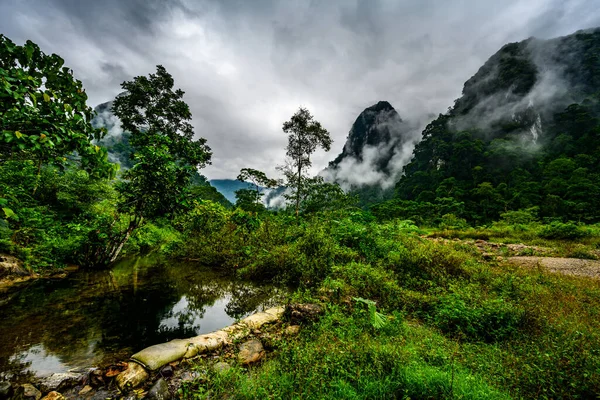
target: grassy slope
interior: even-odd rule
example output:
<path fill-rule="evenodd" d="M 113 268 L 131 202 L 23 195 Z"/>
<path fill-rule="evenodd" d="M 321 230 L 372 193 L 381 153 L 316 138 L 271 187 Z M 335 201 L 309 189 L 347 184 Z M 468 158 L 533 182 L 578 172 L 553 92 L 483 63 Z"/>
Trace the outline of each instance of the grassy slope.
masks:
<path fill-rule="evenodd" d="M 212 398 L 463 398 L 467 399 L 512 398 L 595 398 L 600 391 L 600 281 L 551 274 L 541 270 L 533 270 L 485 262 L 474 247 L 463 242 L 443 243 L 420 238 L 397 223 L 363 225 L 363 231 L 344 221 L 327 234 L 358 252 L 356 260 L 335 263 L 320 282 L 310 290 L 296 292 L 296 299 L 325 301 L 328 311 L 322 320 L 303 330 L 299 338 L 280 342 L 262 365 L 246 370 L 236 367 L 223 375 L 208 374 L 203 380 L 184 388 L 183 397 Z M 376 300 L 379 311 L 388 316 L 388 324 L 382 329 L 374 329 L 363 304 L 351 300 L 355 296 Z M 596 240 L 591 238 L 588 246 L 595 246 Z M 254 274 L 262 266 L 254 263 Z M 354 231 L 349 240 L 347 231 Z"/>

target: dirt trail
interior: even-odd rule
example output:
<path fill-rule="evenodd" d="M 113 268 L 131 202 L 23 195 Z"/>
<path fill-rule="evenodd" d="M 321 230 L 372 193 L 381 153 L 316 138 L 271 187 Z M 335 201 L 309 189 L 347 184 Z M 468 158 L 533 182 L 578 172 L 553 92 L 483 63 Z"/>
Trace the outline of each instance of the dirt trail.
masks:
<path fill-rule="evenodd" d="M 568 275 L 588 277 L 600 279 L 600 261 L 583 259 L 550 257 L 520 256 L 516 256 L 514 257 L 509 257 L 508 261 L 519 266 L 530 267 L 534 267 L 540 265 L 550 271 Z"/>

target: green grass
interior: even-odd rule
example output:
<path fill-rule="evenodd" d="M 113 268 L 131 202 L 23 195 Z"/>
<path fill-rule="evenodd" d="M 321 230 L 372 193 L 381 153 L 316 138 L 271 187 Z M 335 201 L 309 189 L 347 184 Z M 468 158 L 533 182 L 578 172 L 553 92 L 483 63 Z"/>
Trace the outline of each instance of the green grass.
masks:
<path fill-rule="evenodd" d="M 298 338 L 280 341 L 262 364 L 247 370 L 237 366 L 225 374 L 208 373 L 204 379 L 182 388 L 184 398 L 291 398 L 314 399 L 342 398 L 481 399 L 511 398 L 538 399 L 596 399 L 600 391 L 600 281 L 554 274 L 539 270 L 484 263 L 472 246 L 459 242 L 435 242 L 405 231 L 395 223 L 362 227 L 343 220 L 327 232 L 335 241 L 323 240 L 324 250 L 308 238 L 302 239 L 311 246 L 295 248 L 296 254 L 313 254 L 312 260 L 298 258 L 319 271 L 310 270 L 301 278 L 311 282 L 294 293 L 295 300 L 325 302 L 328 312 L 320 321 L 304 328 Z M 390 317 L 383 329 L 372 327 L 366 307 L 353 301 L 354 296 L 376 301 L 378 311 Z M 323 238 L 322 226 L 314 237 Z M 201 362 L 197 368 L 210 370 Z"/>

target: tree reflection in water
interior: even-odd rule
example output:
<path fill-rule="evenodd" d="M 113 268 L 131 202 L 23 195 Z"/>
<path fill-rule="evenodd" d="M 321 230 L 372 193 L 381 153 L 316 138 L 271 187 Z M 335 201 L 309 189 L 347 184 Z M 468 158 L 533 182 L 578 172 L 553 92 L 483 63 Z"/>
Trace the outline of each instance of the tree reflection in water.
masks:
<path fill-rule="evenodd" d="M 24 375 L 31 372 L 40 375 L 103 364 L 128 358 L 132 353 L 150 345 L 209 332 L 231 324 L 237 319 L 282 301 L 285 290 L 239 281 L 194 264 L 184 263 L 162 262 L 152 257 L 125 260 L 106 271 L 81 271 L 61 280 L 39 280 L 22 289 L 0 308 L 0 371 Z"/>

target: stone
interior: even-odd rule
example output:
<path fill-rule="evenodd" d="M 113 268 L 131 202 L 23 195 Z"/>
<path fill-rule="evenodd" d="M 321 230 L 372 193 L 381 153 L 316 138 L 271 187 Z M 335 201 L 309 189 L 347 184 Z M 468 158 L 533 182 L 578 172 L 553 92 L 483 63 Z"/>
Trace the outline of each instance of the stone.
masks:
<path fill-rule="evenodd" d="M 79 374 L 70 372 L 64 373 L 54 373 L 46 377 L 40 379 L 40 387 L 42 391 L 47 392 L 55 391 L 59 391 L 67 387 L 75 386 L 78 382 L 81 376 Z"/>
<path fill-rule="evenodd" d="M 265 353 L 262 343 L 257 339 L 252 339 L 240 345 L 239 350 L 238 358 L 239 362 L 243 365 L 247 365 L 258 362 L 264 357 Z"/>
<path fill-rule="evenodd" d="M 183 382 L 189 382 L 193 381 L 199 377 L 199 374 L 196 372 L 185 371 L 181 374 L 180 379 Z"/>
<path fill-rule="evenodd" d="M 7 254 L 0 254 L 0 279 L 10 277 L 21 277 L 29 275 L 29 273 L 23 266 L 23 262 L 15 257 Z"/>
<path fill-rule="evenodd" d="M 174 370 L 172 366 L 170 365 L 166 365 L 166 366 L 162 368 L 160 372 L 162 376 L 168 378 L 173 376 L 174 372 Z"/>
<path fill-rule="evenodd" d="M 227 371 L 232 368 L 231 367 L 227 362 L 221 362 L 218 362 L 213 365 L 213 370 L 218 373 L 222 373 Z"/>
<path fill-rule="evenodd" d="M 123 391 L 129 390 L 134 388 L 138 386 L 149 378 L 149 374 L 144 367 L 139 364 L 135 362 L 128 362 L 128 367 L 118 375 L 117 374 L 116 380 L 118 388 Z"/>
<path fill-rule="evenodd" d="M 86 385 L 79 391 L 79 395 L 84 395 L 92 391 L 93 389 L 90 385 Z"/>
<path fill-rule="evenodd" d="M 60 393 L 56 391 L 50 391 L 46 396 L 41 399 L 44 400 L 65 400 L 65 397 Z"/>
<path fill-rule="evenodd" d="M 13 390 L 12 386 L 9 382 L 3 381 L 5 382 L 0 382 L 0 400 L 8 399 L 12 396 Z"/>
<path fill-rule="evenodd" d="M 287 327 L 286 326 L 284 333 L 289 336 L 293 336 L 298 334 L 300 330 L 300 326 L 298 325 L 291 325 Z"/>
<path fill-rule="evenodd" d="M 288 313 L 289 317 L 293 324 L 306 321 L 314 321 L 324 312 L 324 308 L 317 304 L 292 304 L 288 306 L 286 312 Z"/>
<path fill-rule="evenodd" d="M 158 400 L 167 400 L 172 398 L 171 391 L 170 393 L 168 385 L 164 379 L 160 378 L 160 379 L 156 381 L 150 389 L 145 399 Z"/>
<path fill-rule="evenodd" d="M 26 400 L 40 400 L 42 396 L 41 392 L 31 384 L 22 384 L 17 390 L 14 397 L 15 399 Z"/>

